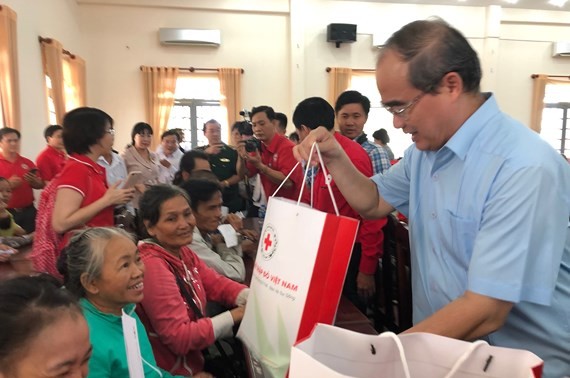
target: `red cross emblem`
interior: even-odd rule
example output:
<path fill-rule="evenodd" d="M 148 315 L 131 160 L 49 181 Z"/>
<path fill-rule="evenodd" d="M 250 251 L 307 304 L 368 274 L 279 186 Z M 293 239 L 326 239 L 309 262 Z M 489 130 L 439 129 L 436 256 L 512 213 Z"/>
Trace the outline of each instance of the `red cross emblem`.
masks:
<path fill-rule="evenodd" d="M 268 232 L 263 242 L 264 244 L 264 249 L 266 250 L 270 247 L 272 246 L 273 242 L 271 239 L 271 234 L 269 233 Z"/>

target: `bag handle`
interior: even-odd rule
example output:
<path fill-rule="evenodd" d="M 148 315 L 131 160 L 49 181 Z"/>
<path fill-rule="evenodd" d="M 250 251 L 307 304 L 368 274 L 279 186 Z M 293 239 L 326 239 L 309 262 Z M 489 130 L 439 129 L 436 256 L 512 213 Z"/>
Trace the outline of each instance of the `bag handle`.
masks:
<path fill-rule="evenodd" d="M 322 169 L 325 180 L 331 199 L 336 215 L 339 216 L 338 208 L 332 189 L 331 184 L 331 180 L 329 180 L 327 171 L 323 161 L 321 153 L 319 147 L 315 141 L 311 147 L 309 156 L 307 161 L 311 162 L 310 161 L 315 149 L 319 158 L 319 162 Z M 311 168 L 310 164 L 307 164 L 304 174 L 300 192 L 298 198 L 297 205 L 299 205 L 301 201 L 302 196 L 309 170 Z M 275 191 L 272 196 L 274 196 L 280 189 L 291 175 L 295 169 L 299 166 L 300 162 L 297 163 Z M 313 208 L 313 191 L 314 185 L 311 185 L 311 202 L 310 204 Z M 314 180 L 314 174 L 311 177 L 312 184 Z"/>
<path fill-rule="evenodd" d="M 381 334 L 380 333 L 379 337 L 384 338 L 389 338 L 393 340 L 397 347 L 402 365 L 405 378 L 411 378 L 411 377 L 408 365 L 403 346 L 400 339 L 399 338 L 395 333 L 391 332 L 385 332 Z"/>
<path fill-rule="evenodd" d="M 483 340 L 478 340 L 472 343 L 471 343 L 469 347 L 457 360 L 449 372 L 444 378 L 452 378 L 459 370 L 459 369 L 468 358 L 479 348 L 483 346 L 489 344 Z"/>

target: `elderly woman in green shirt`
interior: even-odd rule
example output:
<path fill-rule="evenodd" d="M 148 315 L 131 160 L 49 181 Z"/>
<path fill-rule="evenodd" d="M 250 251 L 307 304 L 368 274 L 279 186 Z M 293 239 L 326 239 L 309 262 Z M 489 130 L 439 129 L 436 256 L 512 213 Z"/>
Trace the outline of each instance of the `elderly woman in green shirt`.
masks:
<path fill-rule="evenodd" d="M 93 352 L 89 364 L 89 378 L 122 378 L 130 376 L 129 367 L 125 345 L 125 334 L 123 328 L 123 317 L 130 317 L 136 328 L 144 378 L 175 377 L 157 366 L 146 331 L 135 312 L 135 304 L 143 299 L 143 289 L 144 265 L 140 258 L 138 249 L 128 233 L 116 228 L 91 228 L 76 233 L 64 251 L 65 259 L 60 266 L 65 278 L 66 288 L 78 296 L 90 330 L 90 340 L 93 346 Z M 212 377 L 208 374 L 198 374 L 194 377 Z"/>

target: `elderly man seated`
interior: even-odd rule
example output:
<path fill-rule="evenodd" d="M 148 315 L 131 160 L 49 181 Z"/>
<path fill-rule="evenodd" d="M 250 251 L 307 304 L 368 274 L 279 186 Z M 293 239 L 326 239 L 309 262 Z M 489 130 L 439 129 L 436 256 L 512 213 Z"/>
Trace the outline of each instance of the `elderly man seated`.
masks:
<path fill-rule="evenodd" d="M 239 233 L 235 246 L 226 241 L 221 234 L 217 232 L 222 220 L 222 194 L 221 187 L 215 178 L 211 179 L 202 177 L 198 179 L 193 178 L 181 184 L 182 188 L 187 191 L 190 197 L 192 211 L 196 221 L 192 242 L 189 246 L 206 264 L 221 274 L 238 282 L 243 282 L 245 278 L 245 266 L 242 258 L 243 254 L 241 243 L 244 233 L 249 239 L 249 232 L 243 230 L 241 218 L 235 214 L 227 214 L 225 221 L 231 225 Z"/>

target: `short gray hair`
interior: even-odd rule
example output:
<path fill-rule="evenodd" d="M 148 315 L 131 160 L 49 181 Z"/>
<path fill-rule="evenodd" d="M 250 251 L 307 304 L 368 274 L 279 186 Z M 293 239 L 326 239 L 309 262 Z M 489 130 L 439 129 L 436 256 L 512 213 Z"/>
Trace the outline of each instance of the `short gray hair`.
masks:
<path fill-rule="evenodd" d="M 81 281 L 81 276 L 87 273 L 87 280 L 90 281 L 100 277 L 104 261 L 104 252 L 107 245 L 111 239 L 118 237 L 124 237 L 133 240 L 132 236 L 128 233 L 120 228 L 108 227 L 97 227 L 78 231 L 74 233 L 65 249 L 61 252 L 66 255 L 65 285 L 67 289 L 78 297 L 84 297 L 86 293 Z"/>
<path fill-rule="evenodd" d="M 380 54 L 378 62 L 382 60 L 385 52 L 392 50 L 399 54 L 405 62 L 409 63 L 409 82 L 416 88 L 426 93 L 436 93 L 441 79 L 449 72 L 456 72 L 462 79 L 465 92 L 476 93 L 480 92 L 480 82 L 482 75 L 479 59 L 475 51 L 464 36 L 457 30 L 440 18 L 435 17 L 428 20 L 415 21 L 406 25 L 392 35 L 387 41 L 385 47 Z"/>

